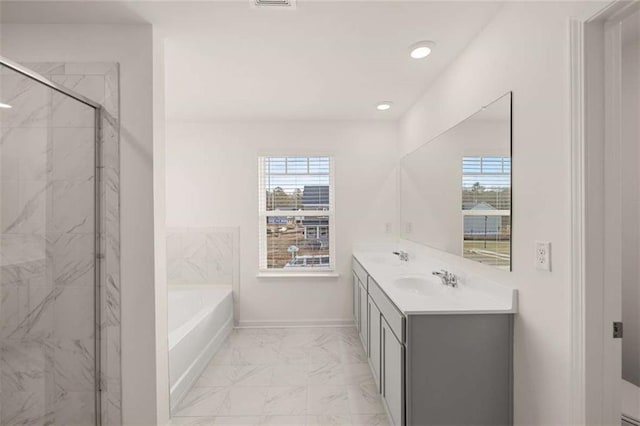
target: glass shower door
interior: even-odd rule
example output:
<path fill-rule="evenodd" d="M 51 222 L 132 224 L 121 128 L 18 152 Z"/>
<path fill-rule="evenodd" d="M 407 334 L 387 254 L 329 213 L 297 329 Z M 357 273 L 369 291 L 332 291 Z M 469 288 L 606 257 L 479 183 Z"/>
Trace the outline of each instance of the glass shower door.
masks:
<path fill-rule="evenodd" d="M 99 402 L 97 390 L 97 325 L 96 234 L 96 108 L 6 66 L 0 64 L 0 425 L 90 425 L 98 422 Z"/>

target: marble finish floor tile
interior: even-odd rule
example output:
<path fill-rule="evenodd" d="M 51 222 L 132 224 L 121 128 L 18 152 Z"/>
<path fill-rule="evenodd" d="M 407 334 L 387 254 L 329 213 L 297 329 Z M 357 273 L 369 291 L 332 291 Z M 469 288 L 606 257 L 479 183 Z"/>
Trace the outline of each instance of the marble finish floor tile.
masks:
<path fill-rule="evenodd" d="M 376 415 L 321 415 L 315 416 L 311 415 L 303 416 L 226 416 L 204 417 L 174 417 L 169 425 L 174 426 L 268 426 L 380 426 L 392 426 L 389 421 L 385 413 Z"/>
<path fill-rule="evenodd" d="M 264 414 L 285 416 L 306 415 L 307 388 L 303 386 L 290 386 L 288 387 L 271 387 L 267 388 L 267 393 L 263 411 Z"/>
<path fill-rule="evenodd" d="M 378 388 L 374 382 L 370 382 L 353 386 L 348 386 L 347 390 L 349 403 L 350 413 L 353 414 L 384 414 L 385 410 L 378 392 Z"/>
<path fill-rule="evenodd" d="M 351 415 L 351 422 L 352 426 L 392 426 L 387 415 L 385 414 L 379 414 L 375 415 Z"/>
<path fill-rule="evenodd" d="M 267 386 L 272 384 L 273 367 L 262 365 L 211 365 L 204 371 L 195 385 L 197 387 L 219 387 L 236 385 L 249 386 Z"/>
<path fill-rule="evenodd" d="M 177 407 L 173 416 L 182 417 L 203 416 L 202 417 L 219 415 L 220 407 L 225 396 L 224 391 L 227 388 L 221 387 L 193 387 L 187 394 Z"/>
<path fill-rule="evenodd" d="M 273 372 L 271 382 L 271 386 L 307 386 L 309 381 L 309 366 L 304 364 L 300 365 L 296 364 L 297 365 L 278 365 L 272 366 Z"/>
<path fill-rule="evenodd" d="M 329 414 L 349 414 L 348 393 L 346 387 L 342 386 L 309 386 L 307 406 L 308 414 L 316 415 Z"/>
<path fill-rule="evenodd" d="M 261 416 L 213 416 L 211 417 L 173 417 L 170 423 L 171 426 L 246 426 L 251 426 L 258 425 L 261 420 Z"/>
<path fill-rule="evenodd" d="M 171 425 L 194 426 L 221 425 L 279 425 L 318 426 L 341 425 L 388 426 L 389 422 L 355 328 L 324 328 L 311 328 L 235 329 L 193 387 L 174 411 Z"/>

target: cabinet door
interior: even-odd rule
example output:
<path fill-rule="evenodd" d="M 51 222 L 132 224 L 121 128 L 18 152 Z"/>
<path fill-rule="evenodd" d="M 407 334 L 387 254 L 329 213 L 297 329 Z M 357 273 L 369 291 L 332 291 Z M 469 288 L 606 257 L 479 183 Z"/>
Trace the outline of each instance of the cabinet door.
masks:
<path fill-rule="evenodd" d="M 368 303 L 368 296 L 366 288 L 362 285 L 360 285 L 360 297 L 359 295 L 360 303 L 360 337 L 365 351 L 368 355 L 368 332 L 369 334 L 368 325 L 368 314 L 367 316 L 368 308 L 367 310 Z"/>
<path fill-rule="evenodd" d="M 381 316 L 380 312 L 370 296 L 369 295 L 368 302 L 369 324 L 369 357 L 374 375 L 374 379 L 378 387 L 379 392 L 381 389 L 380 385 L 381 357 L 382 350 L 381 343 Z"/>
<path fill-rule="evenodd" d="M 404 347 L 395 336 L 382 316 L 381 328 L 382 344 L 382 396 L 395 426 L 403 426 L 405 421 L 404 416 L 404 405 L 405 401 L 404 394 Z"/>
<path fill-rule="evenodd" d="M 354 319 L 358 332 L 360 331 L 360 319 L 359 321 L 360 304 L 359 300 L 360 290 L 359 281 L 356 274 L 352 272 L 353 302 L 353 313 Z"/>

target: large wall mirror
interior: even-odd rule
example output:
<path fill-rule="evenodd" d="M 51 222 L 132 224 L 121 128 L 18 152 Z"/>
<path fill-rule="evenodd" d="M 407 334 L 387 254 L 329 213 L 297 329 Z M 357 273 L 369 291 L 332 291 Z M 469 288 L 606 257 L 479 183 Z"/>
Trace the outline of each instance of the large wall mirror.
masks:
<path fill-rule="evenodd" d="M 449 130 L 405 156 L 401 162 L 401 232 L 403 238 L 505 270 L 511 270 L 511 182 L 511 115 L 512 93 L 507 93 Z"/>

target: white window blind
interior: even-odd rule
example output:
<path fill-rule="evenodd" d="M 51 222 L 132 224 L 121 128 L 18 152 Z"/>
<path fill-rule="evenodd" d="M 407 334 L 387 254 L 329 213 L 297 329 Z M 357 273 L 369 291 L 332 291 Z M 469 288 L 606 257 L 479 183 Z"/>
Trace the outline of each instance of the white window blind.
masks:
<path fill-rule="evenodd" d="M 495 214 L 510 214 L 511 204 L 511 158 L 507 157 L 463 157 L 462 173 L 462 209 L 466 211 L 482 209 L 495 212 Z"/>
<path fill-rule="evenodd" d="M 327 156 L 285 156 L 281 157 L 259 157 L 259 223 L 260 269 L 264 271 L 319 272 L 333 271 L 335 263 L 334 252 L 334 171 L 332 158 Z"/>

